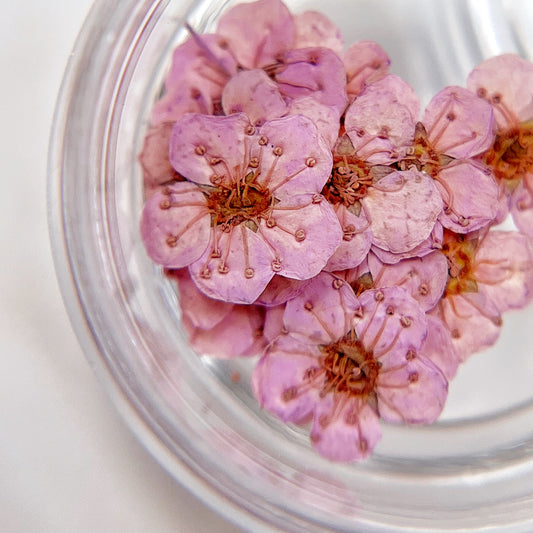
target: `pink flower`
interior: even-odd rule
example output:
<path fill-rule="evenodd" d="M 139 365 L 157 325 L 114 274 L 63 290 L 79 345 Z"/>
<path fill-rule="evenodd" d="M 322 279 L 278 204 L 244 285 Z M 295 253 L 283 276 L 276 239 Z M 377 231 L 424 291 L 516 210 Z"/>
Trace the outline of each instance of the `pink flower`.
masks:
<path fill-rule="evenodd" d="M 493 221 L 498 212 L 499 191 L 491 170 L 473 159 L 488 148 L 492 144 L 493 134 L 492 130 L 493 118 L 492 110 L 486 102 L 460 87 L 446 87 L 431 100 L 426 109 L 421 122 L 416 123 L 413 143 L 401 165 L 404 169 L 413 166 L 425 172 L 434 179 L 444 200 L 444 209 L 439 218 L 443 226 L 459 233 L 466 233 L 480 229 Z"/>
<path fill-rule="evenodd" d="M 501 315 L 505 310 L 523 308 L 533 298 L 533 252 L 530 244 L 525 236 L 517 232 L 489 231 L 482 234 L 474 234 L 465 236 L 446 232 L 442 250 L 449 262 L 449 279 L 443 298 L 432 313 L 443 321 L 451 333 L 452 341 L 459 356 L 464 360 L 471 354 L 491 345 L 498 339 L 502 323 Z"/>
<path fill-rule="evenodd" d="M 156 262 L 168 268 L 189 267 L 192 278 L 200 290 L 210 297 L 236 303 L 253 303 L 276 274 L 294 279 L 308 279 L 319 273 L 341 241 L 342 233 L 334 211 L 319 193 L 331 171 L 331 155 L 311 121 L 301 116 L 292 116 L 268 122 L 260 128 L 253 127 L 244 113 L 220 117 L 188 114 L 176 123 L 171 139 L 170 160 L 176 170 L 190 181 L 175 184 L 151 198 L 145 205 L 141 222 L 141 234 L 149 255 Z"/>
<path fill-rule="evenodd" d="M 492 168 L 500 184 L 504 194 L 509 198 L 512 216 L 518 228 L 533 239 L 533 64 L 513 54 L 505 54 L 484 61 L 471 72 L 467 80 L 468 89 L 488 102 L 494 111 L 496 127 L 496 137 L 493 144 L 483 155 L 482 160 Z"/>
<path fill-rule="evenodd" d="M 347 135 L 340 138 L 333 152 L 334 162 L 332 175 L 322 192 L 334 206 L 343 230 L 343 241 L 327 265 L 328 270 L 333 271 L 356 267 L 365 257 L 371 246 L 396 254 L 411 252 L 430 236 L 442 208 L 442 199 L 432 179 L 416 169 L 401 171 L 379 166 L 392 164 L 397 161 L 403 148 L 411 142 L 414 125 L 414 115 L 418 113 L 418 100 L 410 87 L 398 77 L 390 75 L 368 86 L 355 100 L 346 112 L 344 123 Z"/>
<path fill-rule="evenodd" d="M 420 353 L 427 331 L 426 317 L 416 302 L 402 288 L 390 288 L 365 291 L 358 299 L 347 283 L 335 276 L 324 273 L 313 279 L 300 295 L 287 302 L 282 320 L 285 333 L 269 349 L 257 365 L 253 377 L 254 392 L 261 405 L 286 422 L 302 423 L 312 418 L 311 441 L 319 453 L 332 460 L 351 461 L 363 459 L 369 455 L 381 437 L 379 417 L 391 422 L 417 423 L 431 423 L 438 417 L 443 407 L 447 392 L 447 381 L 443 374 L 427 357 Z"/>
<path fill-rule="evenodd" d="M 187 112 L 198 112 L 208 114 L 220 114 L 222 93 L 225 86 L 234 75 L 243 70 L 262 69 L 279 84 L 283 95 L 291 99 L 315 92 L 325 94 L 327 99 L 336 99 L 336 105 L 346 107 L 344 67 L 334 51 L 324 48 L 330 46 L 336 50 L 342 47 L 339 29 L 325 17 L 312 12 L 303 13 L 295 19 L 280 0 L 259 0 L 255 2 L 237 4 L 220 17 L 215 34 L 198 35 L 189 27 L 192 37 L 175 50 L 170 71 L 165 81 L 165 94 L 154 107 L 153 122 L 176 120 Z M 342 74 L 342 83 L 337 82 Z M 231 102 L 225 107 L 234 107 Z M 270 115 L 267 119 L 276 118 Z"/>

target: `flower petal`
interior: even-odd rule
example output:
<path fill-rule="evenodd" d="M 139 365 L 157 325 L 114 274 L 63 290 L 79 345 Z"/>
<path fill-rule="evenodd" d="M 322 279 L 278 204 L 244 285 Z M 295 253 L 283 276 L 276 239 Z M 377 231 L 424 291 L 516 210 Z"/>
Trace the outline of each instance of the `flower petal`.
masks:
<path fill-rule="evenodd" d="M 144 205 L 140 226 L 140 233 L 148 254 L 153 261 L 168 268 L 179 268 L 187 266 L 198 259 L 204 252 L 209 243 L 210 227 L 210 215 L 205 203 L 205 197 L 196 185 L 185 182 L 179 182 L 166 187 L 165 192 L 156 193 Z"/>
<path fill-rule="evenodd" d="M 234 306 L 233 304 L 209 298 L 199 291 L 191 278 L 187 269 L 182 269 L 175 272 L 170 276 L 176 279 L 179 293 L 180 306 L 184 317 L 188 320 L 193 328 L 198 328 L 204 330 L 209 330 L 213 328 L 218 324 L 230 313 Z"/>
<path fill-rule="evenodd" d="M 278 84 L 280 91 L 286 98 L 293 99 L 310 96 L 322 104 L 335 107 L 341 115 L 344 111 L 348 102 L 345 88 L 346 80 L 343 62 L 333 51 L 326 48 L 315 47 L 288 51 L 283 57 L 283 69 L 275 75 L 275 79 Z"/>
<path fill-rule="evenodd" d="M 269 120 L 283 116 L 287 110 L 287 105 L 282 98 L 275 82 L 262 70 L 257 70 L 242 71 L 233 76 L 225 86 L 222 95 L 222 106 L 226 115 L 242 112 L 246 113 L 253 125 L 261 125 Z"/>
<path fill-rule="evenodd" d="M 513 219 L 518 229 L 533 241 L 533 174 L 527 174 L 522 181 L 517 187 L 511 196 L 511 211 Z"/>
<path fill-rule="evenodd" d="M 267 144 L 261 146 L 260 158 L 261 164 L 261 174 L 258 181 L 268 186 L 271 192 L 279 199 L 296 195 L 316 192 L 320 193 L 331 172 L 332 164 L 332 152 L 321 138 L 316 127 L 309 118 L 299 115 L 294 115 L 270 121 L 259 129 L 259 139 L 267 139 Z"/>
<path fill-rule="evenodd" d="M 394 75 L 388 75 L 382 79 L 368 86 L 355 100 L 346 111 L 345 124 L 346 132 L 350 138 L 358 157 L 376 164 L 388 164 L 399 157 L 398 148 L 407 147 L 412 141 L 419 112 L 419 101 L 413 89 L 399 77 Z"/>
<path fill-rule="evenodd" d="M 362 398 L 351 398 L 343 403 L 342 408 L 332 416 L 332 412 L 335 411 L 335 401 L 342 401 L 333 394 L 329 394 L 317 404 L 311 432 L 311 441 L 314 448 L 323 456 L 332 461 L 341 461 L 345 462 L 362 460 L 369 456 L 381 438 L 381 430 L 378 417 L 372 408 Z"/>
<path fill-rule="evenodd" d="M 307 11 L 294 15 L 294 21 L 296 25 L 296 36 L 293 44 L 293 48 L 321 47 L 329 48 L 339 55 L 343 54 L 344 44 L 342 36 L 339 28 L 328 18 L 323 13 L 316 11 Z"/>
<path fill-rule="evenodd" d="M 469 233 L 477 230 L 487 225 L 494 220 L 498 213 L 499 199 L 499 188 L 489 169 L 482 167 L 467 160 L 458 160 L 441 169 L 436 180 L 437 187 L 441 190 L 444 203 L 444 211 L 440 214 L 439 219 L 443 226 L 458 233 Z"/>
<path fill-rule="evenodd" d="M 494 344 L 500 335 L 502 323 L 501 315 L 492 302 L 482 293 L 463 293 L 455 295 L 448 295 L 440 301 L 437 308 L 433 311 L 443 322 L 450 331 L 453 344 L 459 357 L 463 361 L 473 354 Z"/>
<path fill-rule="evenodd" d="M 438 303 L 444 291 L 448 278 L 448 263 L 445 256 L 441 252 L 435 251 L 423 257 L 405 259 L 393 265 L 384 264 L 373 253 L 369 254 L 368 261 L 375 288 L 390 287 L 396 286 L 404 288 L 419 304 L 424 311 L 429 311 Z"/>
<path fill-rule="evenodd" d="M 226 182 L 230 183 L 234 181 L 243 164 L 245 148 L 245 138 L 249 137 L 246 132 L 251 125 L 247 116 L 242 113 L 225 117 L 194 114 L 187 114 L 175 123 L 170 141 L 170 162 L 176 170 L 190 181 L 200 184 L 213 185 L 212 179 L 214 175 L 223 176 Z"/>
<path fill-rule="evenodd" d="M 412 424 L 426 424 L 434 422 L 442 412 L 448 394 L 448 383 L 442 371 L 430 360 L 421 355 L 417 355 L 403 367 L 386 373 L 380 371 L 376 389 L 378 400 L 378 408 L 380 416 L 389 422 L 400 422 Z"/>
<path fill-rule="evenodd" d="M 354 326 L 358 337 L 367 352 L 372 353 L 374 358 L 382 363 L 384 370 L 395 366 L 399 352 L 401 360 L 408 350 L 418 351 L 427 334 L 427 323 L 424 311 L 405 289 L 398 287 L 384 287 L 386 288 L 366 290 L 359 297 L 360 309 L 354 319 Z"/>
<path fill-rule="evenodd" d="M 343 234 L 343 238 L 340 244 L 328 261 L 325 270 L 332 272 L 333 271 L 349 269 L 356 267 L 365 259 L 370 249 L 372 242 L 372 233 L 370 229 L 370 224 L 363 209 L 358 215 L 348 210 L 341 202 L 333 207 L 334 208 L 342 228 Z"/>
<path fill-rule="evenodd" d="M 261 225 L 260 230 L 261 234 L 275 252 L 279 267 L 278 273 L 283 276 L 296 279 L 307 279 L 317 275 L 324 267 L 329 259 L 341 242 L 342 234 L 339 222 L 332 208 L 325 200 L 318 203 L 313 203 L 311 195 L 307 195 L 308 202 L 300 207 L 293 206 L 289 200 L 282 201 L 275 206 L 272 214 L 265 225 Z"/>
<path fill-rule="evenodd" d="M 316 344 L 329 344 L 343 337 L 349 330 L 351 326 L 351 318 L 353 314 L 360 306 L 358 300 L 349 284 L 334 275 L 323 272 L 309 282 L 299 295 L 287 302 L 283 321 L 286 331 L 307 343 Z"/>
<path fill-rule="evenodd" d="M 222 15 L 218 21 L 217 32 L 225 41 L 237 60 L 240 66 L 247 69 L 260 68 L 276 61 L 280 54 L 289 49 L 293 41 L 295 32 L 295 25 L 291 14 L 285 5 L 279 0 L 260 0 L 250 3 L 239 3 Z"/>
<path fill-rule="evenodd" d="M 390 60 L 388 56 L 378 43 L 371 41 L 360 41 L 351 45 L 346 51 L 343 59 L 345 66 L 348 81 L 347 90 L 349 96 L 351 100 L 360 94 L 366 86 L 380 80 L 388 74 L 390 64 Z"/>
<path fill-rule="evenodd" d="M 252 388 L 259 405 L 275 415 L 283 421 L 299 423 L 306 420 L 312 413 L 319 398 L 320 386 L 312 386 L 306 378 L 310 370 L 319 368 L 318 360 L 319 350 L 308 345 L 302 345 L 290 338 L 282 338 L 260 360 L 254 370 L 252 377 Z"/>
<path fill-rule="evenodd" d="M 394 253 L 401 253 L 412 249 L 421 243 L 431 234 L 436 220 L 442 209 L 442 199 L 432 179 L 423 173 L 413 170 L 399 172 L 392 172 L 371 187 L 368 194 L 363 200 L 364 205 L 367 209 L 372 223 L 371 227 L 374 237 L 373 242 L 375 246 Z"/>
<path fill-rule="evenodd" d="M 492 104 L 494 109 L 494 116 L 499 129 L 504 131 L 532 118 L 533 118 L 533 109 L 531 102 L 533 79 L 533 64 L 515 54 L 503 54 L 486 60 L 479 64 L 469 75 L 467 79 L 467 88 L 475 94 L 482 96 Z"/>
<path fill-rule="evenodd" d="M 475 258 L 474 275 L 479 284 L 483 285 L 482 289 L 484 293 L 494 304 L 501 313 L 509 309 L 523 308 L 533 297 L 533 252 L 530 240 L 523 234 L 516 232 L 490 231 L 483 239 L 477 251 Z"/>
<path fill-rule="evenodd" d="M 230 228 L 229 232 L 221 231 L 220 227 L 216 228 L 215 233 L 217 240 L 216 248 L 209 246 L 198 260 L 191 264 L 189 268 L 192 278 L 199 289 L 209 297 L 229 302 L 247 304 L 253 303 L 266 287 L 274 274 L 272 267 L 272 252 L 262 238 L 244 224 Z"/>
<path fill-rule="evenodd" d="M 256 306 L 235 305 L 230 311 L 219 323 L 208 329 L 203 329 L 189 325 L 188 329 L 191 346 L 200 354 L 221 359 L 231 359 L 237 357 L 258 355 L 266 344 L 262 336 L 264 310 Z M 185 319 L 183 324 L 188 325 Z"/>
<path fill-rule="evenodd" d="M 433 97 L 426 109 L 422 121 L 428 134 L 428 139 L 434 149 L 441 153 L 458 159 L 463 158 L 473 157 L 489 149 L 493 141 L 493 114 L 491 106 L 485 101 L 463 88 L 455 86 L 449 86 L 442 90 Z"/>

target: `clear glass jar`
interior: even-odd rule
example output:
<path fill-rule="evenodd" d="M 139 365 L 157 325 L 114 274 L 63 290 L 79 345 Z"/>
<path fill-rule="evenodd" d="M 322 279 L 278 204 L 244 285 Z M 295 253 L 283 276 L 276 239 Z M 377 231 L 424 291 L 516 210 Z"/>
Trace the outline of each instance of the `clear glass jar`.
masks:
<path fill-rule="evenodd" d="M 253 531 L 469 531 L 533 532 L 533 329 L 533 311 L 510 314 L 498 345 L 468 360 L 451 386 L 449 400 L 441 421 L 434 426 L 413 428 L 385 426 L 384 436 L 371 459 L 358 465 L 332 464 L 311 451 L 305 431 L 284 425 L 259 408 L 251 393 L 248 380 L 253 362 L 208 360 L 198 357 L 188 346 L 180 321 L 180 308 L 172 285 L 146 255 L 137 230 L 142 206 L 142 176 L 137 162 L 152 103 L 159 96 L 173 47 L 185 38 L 184 20 L 200 32 L 212 29 L 219 14 L 233 2 L 178 0 L 127 0 L 112 2 L 96 1 L 76 44 L 59 97 L 50 152 L 49 173 L 50 226 L 59 280 L 74 327 L 89 359 L 115 403 L 142 442 L 175 478 L 228 518 Z M 392 71 L 413 85 L 424 105 L 444 85 L 463 84 L 469 70 L 487 56 L 514 51 L 533 60 L 533 4 L 527 1 L 437 0 L 333 0 L 325 7 L 320 1 L 287 1 L 293 13 L 309 9 L 323 10 L 340 28 L 348 44 L 363 39 L 377 40 L 392 57 Z M 242 377 L 237 384 L 232 378 L 237 371 Z"/>

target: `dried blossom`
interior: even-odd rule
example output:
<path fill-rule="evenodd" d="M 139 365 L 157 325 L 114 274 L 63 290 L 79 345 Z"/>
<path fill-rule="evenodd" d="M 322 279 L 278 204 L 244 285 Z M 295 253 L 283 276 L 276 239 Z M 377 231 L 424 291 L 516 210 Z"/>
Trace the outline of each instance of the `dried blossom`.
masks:
<path fill-rule="evenodd" d="M 175 121 L 188 111 L 209 114 L 220 114 L 223 89 L 233 76 L 244 70 L 263 69 L 279 86 L 282 94 L 291 100 L 315 92 L 323 105 L 335 105 L 344 109 L 347 101 L 345 86 L 344 68 L 341 60 L 334 51 L 325 47 L 331 46 L 339 50 L 339 31 L 334 24 L 325 17 L 312 12 L 305 13 L 296 21 L 281 0 L 258 0 L 254 2 L 238 4 L 221 16 L 215 34 L 198 35 L 190 26 L 191 37 L 175 50 L 171 69 L 165 81 L 165 95 L 155 104 L 152 119 L 155 124 L 161 121 Z M 312 25 L 309 29 L 302 26 L 306 21 Z"/>
<path fill-rule="evenodd" d="M 505 54 L 485 60 L 471 72 L 467 80 L 467 88 L 478 96 L 486 100 L 493 108 L 496 126 L 496 137 L 493 144 L 483 155 L 482 160 L 491 167 L 501 187 L 502 191 L 509 199 L 512 216 L 518 228 L 533 239 L 533 64 L 513 54 Z"/>
<path fill-rule="evenodd" d="M 333 151 L 334 162 L 332 174 L 323 191 L 328 201 L 334 205 L 343 229 L 343 242 L 328 264 L 327 269 L 332 271 L 355 267 L 364 259 L 371 245 L 395 254 L 411 252 L 431 235 L 438 216 L 442 210 L 442 199 L 432 179 L 416 169 L 400 171 L 389 168 L 384 169 L 381 165 L 390 165 L 398 160 L 403 149 L 411 142 L 415 119 L 419 106 L 418 100 L 410 87 L 397 76 L 390 75 L 367 87 L 346 111 L 345 122 L 346 135 L 340 138 Z"/>
<path fill-rule="evenodd" d="M 450 331 L 454 346 L 462 360 L 481 349 L 492 345 L 498 338 L 502 324 L 502 313 L 507 310 L 521 308 L 531 301 L 533 294 L 533 252 L 530 244 L 525 236 L 517 232 L 488 231 L 482 234 L 463 235 L 446 232 L 442 251 L 449 262 L 449 278 L 444 295 L 437 307 L 432 313 L 441 318 Z"/>
<path fill-rule="evenodd" d="M 365 291 L 358 299 L 347 283 L 335 276 L 323 273 L 312 281 L 301 294 L 287 303 L 283 315 L 283 327 L 287 334 L 279 338 L 261 359 L 254 372 L 253 381 L 254 391 L 261 405 L 285 421 L 300 423 L 312 418 L 311 443 L 323 456 L 335 461 L 355 461 L 367 457 L 381 437 L 379 417 L 391 422 L 420 424 L 433 422 L 442 410 L 447 392 L 447 381 L 442 372 L 420 351 L 428 330 L 425 315 L 416 302 L 402 288 L 391 288 Z"/>
<path fill-rule="evenodd" d="M 170 160 L 176 170 L 190 181 L 169 186 L 164 193 L 156 194 L 146 203 L 141 223 L 141 232 L 148 251 L 153 260 L 167 267 L 176 268 L 188 266 L 195 283 L 207 296 L 235 303 L 253 303 L 275 274 L 296 279 L 308 279 L 319 273 L 342 239 L 341 230 L 333 210 L 319 193 L 331 170 L 331 155 L 311 121 L 301 116 L 292 116 L 269 122 L 256 130 L 244 114 L 219 117 L 189 114 L 176 123 L 171 140 Z"/>

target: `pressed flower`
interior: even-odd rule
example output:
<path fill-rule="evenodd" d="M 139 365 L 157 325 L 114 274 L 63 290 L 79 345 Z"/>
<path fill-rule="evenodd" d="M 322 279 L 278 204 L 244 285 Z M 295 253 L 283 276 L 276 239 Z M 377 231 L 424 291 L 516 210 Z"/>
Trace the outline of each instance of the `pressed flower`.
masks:
<path fill-rule="evenodd" d="M 187 115 L 175 124 L 171 141 L 170 160 L 176 170 L 190 181 L 169 186 L 164 193 L 156 194 L 146 203 L 141 223 L 141 232 L 148 252 L 154 261 L 172 269 L 188 266 L 195 283 L 207 296 L 235 303 L 253 303 L 275 274 L 296 279 L 308 279 L 318 274 L 339 244 L 342 237 L 341 230 L 333 210 L 319 193 L 331 170 L 331 154 L 320 138 L 314 125 L 305 117 L 293 116 L 271 121 L 256 130 L 243 113 L 226 117 Z"/>
<path fill-rule="evenodd" d="M 372 289 L 365 292 L 358 299 L 346 282 L 335 276 L 323 273 L 309 283 L 300 295 L 287 302 L 283 316 L 283 326 L 285 333 L 269 349 L 257 365 L 253 377 L 254 391 L 261 405 L 285 421 L 301 423 L 312 417 L 311 444 L 325 457 L 338 461 L 351 461 L 363 459 L 369 455 L 381 437 L 379 417 L 392 422 L 431 423 L 437 418 L 443 407 L 447 392 L 447 381 L 443 374 L 430 360 L 420 353 L 427 331 L 426 316 L 413 298 L 400 288 Z"/>
<path fill-rule="evenodd" d="M 356 267 L 363 259 L 371 246 L 393 253 L 404 253 L 413 250 L 430 236 L 442 208 L 442 199 L 432 179 L 418 170 L 399 171 L 379 166 L 392 164 L 397 161 L 403 149 L 411 142 L 415 119 L 419 107 L 418 100 L 410 87 L 397 76 L 390 75 L 367 87 L 350 106 L 346 112 L 344 123 L 346 135 L 340 137 L 333 151 L 334 160 L 332 174 L 322 193 L 335 208 L 343 229 L 343 241 L 328 264 L 327 269 L 333 271 Z"/>
<path fill-rule="evenodd" d="M 276 81 L 277 76 L 285 97 L 294 98 L 295 92 L 300 96 L 313 92 L 320 93 L 321 100 L 334 100 L 336 105 L 344 107 L 346 103 L 344 69 L 342 62 L 332 50 L 317 47 L 331 46 L 335 49 L 340 48 L 339 31 L 334 24 L 325 17 L 310 12 L 299 15 L 297 24 L 285 5 L 278 0 L 259 0 L 255 2 L 238 4 L 221 16 L 215 33 L 198 35 L 188 26 L 192 36 L 175 50 L 170 71 L 165 81 L 165 95 L 155 104 L 152 119 L 153 123 L 164 121 L 175 121 L 188 111 L 209 114 L 221 114 L 221 98 L 224 87 L 233 76 L 244 70 L 262 69 Z M 342 75 L 342 91 L 337 88 Z M 301 67 L 304 62 L 309 62 L 307 69 Z M 294 50 L 304 48 L 310 51 L 302 52 Z"/>
<path fill-rule="evenodd" d="M 525 236 L 517 232 L 488 231 L 482 234 L 461 235 L 446 231 L 442 251 L 449 262 L 449 278 L 444 296 L 432 313 L 441 318 L 449 330 L 455 347 L 462 360 L 481 349 L 492 345 L 498 338 L 502 324 L 502 314 L 505 310 L 522 308 L 531 300 L 533 284 L 533 258 L 531 246 Z"/>
<path fill-rule="evenodd" d="M 491 107 L 484 101 L 461 87 L 447 87 L 438 93 L 429 103 L 421 121 L 416 124 L 413 143 L 405 157 L 400 164 L 401 168 L 418 168 L 433 178 L 444 200 L 444 209 L 439 218 L 443 226 L 456 232 L 465 233 L 478 230 L 494 220 L 498 212 L 499 193 L 498 187 L 490 169 L 473 159 L 491 145 L 493 138 L 493 115 Z"/>
<path fill-rule="evenodd" d="M 496 126 L 496 135 L 493 145 L 481 156 L 484 163 L 491 167 L 504 192 L 510 200 L 511 212 L 515 223 L 522 232 L 533 238 L 533 64 L 513 54 L 505 54 L 485 60 L 471 72 L 467 80 L 467 88 L 478 96 L 486 100 L 493 108 Z"/>

